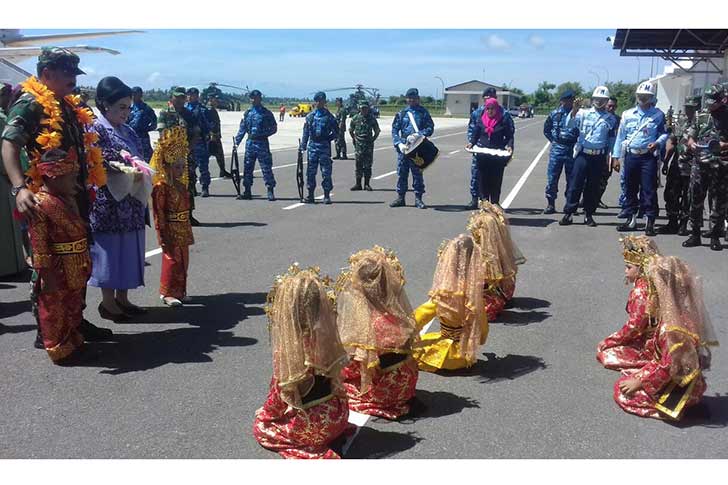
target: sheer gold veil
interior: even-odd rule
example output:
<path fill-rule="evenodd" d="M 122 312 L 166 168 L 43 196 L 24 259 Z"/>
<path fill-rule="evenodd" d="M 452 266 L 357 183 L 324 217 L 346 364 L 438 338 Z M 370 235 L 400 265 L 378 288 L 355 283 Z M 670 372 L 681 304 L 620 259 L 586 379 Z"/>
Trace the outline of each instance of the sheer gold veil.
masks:
<path fill-rule="evenodd" d="M 519 248 L 512 240 L 508 223 L 502 208 L 487 201 L 481 201 L 480 210 L 472 214 L 467 226 L 473 238 L 480 248 L 485 264 L 485 280 L 492 283 L 516 275 L 518 270 L 517 265 L 523 264 L 526 260 Z"/>

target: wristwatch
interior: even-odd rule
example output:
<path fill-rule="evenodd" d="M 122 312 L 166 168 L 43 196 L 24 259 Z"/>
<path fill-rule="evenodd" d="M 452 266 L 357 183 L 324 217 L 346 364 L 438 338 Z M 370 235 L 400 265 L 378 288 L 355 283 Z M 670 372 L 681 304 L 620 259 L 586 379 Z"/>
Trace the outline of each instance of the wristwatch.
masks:
<path fill-rule="evenodd" d="M 12 197 L 16 197 L 21 190 L 27 187 L 25 183 L 22 184 L 18 186 L 15 186 L 11 188 L 10 193 Z"/>

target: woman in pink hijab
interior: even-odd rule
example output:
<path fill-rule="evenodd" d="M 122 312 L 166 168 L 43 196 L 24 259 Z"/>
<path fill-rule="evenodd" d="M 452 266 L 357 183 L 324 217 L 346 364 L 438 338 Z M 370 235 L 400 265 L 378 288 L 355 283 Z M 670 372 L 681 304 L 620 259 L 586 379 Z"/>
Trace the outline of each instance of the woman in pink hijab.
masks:
<path fill-rule="evenodd" d="M 497 150 L 506 150 L 508 154 L 500 155 L 485 153 L 476 153 L 476 159 L 478 166 L 478 182 L 479 198 L 495 204 L 499 204 L 504 169 L 510 160 L 513 150 L 515 130 L 511 119 L 503 117 L 503 109 L 495 98 L 488 98 L 485 103 L 485 107 L 482 117 L 478 120 L 469 140 L 470 145 Z"/>

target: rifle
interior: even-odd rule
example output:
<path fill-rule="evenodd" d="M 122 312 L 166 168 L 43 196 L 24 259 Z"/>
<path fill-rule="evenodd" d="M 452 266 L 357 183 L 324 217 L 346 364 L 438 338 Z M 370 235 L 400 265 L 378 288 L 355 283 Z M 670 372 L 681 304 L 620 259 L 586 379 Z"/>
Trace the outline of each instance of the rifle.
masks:
<path fill-rule="evenodd" d="M 304 201 L 304 187 L 303 164 L 303 152 L 301 146 L 301 141 L 299 138 L 299 143 L 297 155 L 297 162 L 296 177 L 297 185 L 300 199 L 300 203 Z"/>
<path fill-rule="evenodd" d="M 233 137 L 233 148 L 231 162 L 231 178 L 235 188 L 237 195 L 236 199 L 240 200 L 242 198 L 240 190 L 240 175 L 238 153 L 238 145 L 236 144 L 235 137 Z"/>

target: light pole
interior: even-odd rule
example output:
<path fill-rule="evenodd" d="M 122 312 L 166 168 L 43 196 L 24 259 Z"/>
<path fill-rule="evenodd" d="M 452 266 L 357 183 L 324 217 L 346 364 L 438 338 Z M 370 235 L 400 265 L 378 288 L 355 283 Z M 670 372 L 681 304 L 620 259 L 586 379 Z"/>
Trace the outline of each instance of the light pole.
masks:
<path fill-rule="evenodd" d="M 442 93 L 442 98 L 440 104 L 440 108 L 442 109 L 444 105 L 444 94 L 445 86 L 444 82 L 442 78 L 438 76 L 434 76 L 434 78 L 439 80 L 441 82 L 442 88 L 441 95 Z"/>

